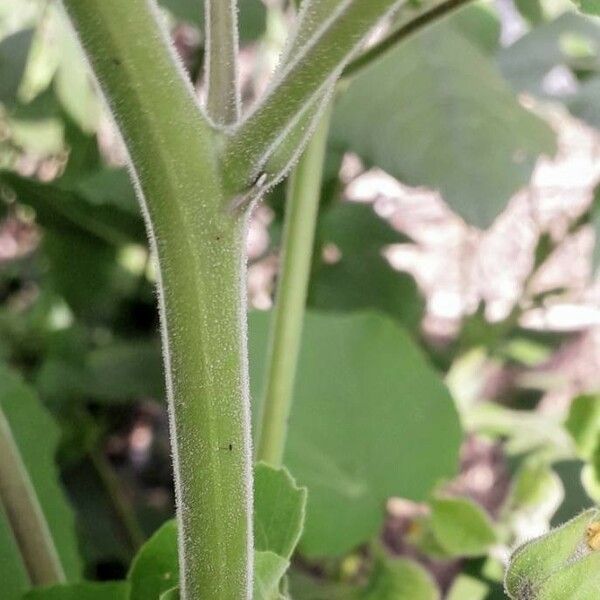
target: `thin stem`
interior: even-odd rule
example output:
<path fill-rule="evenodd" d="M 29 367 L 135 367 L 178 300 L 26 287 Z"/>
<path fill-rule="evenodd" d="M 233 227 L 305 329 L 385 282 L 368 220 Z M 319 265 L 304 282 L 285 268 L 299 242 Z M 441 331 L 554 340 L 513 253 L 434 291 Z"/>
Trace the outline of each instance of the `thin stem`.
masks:
<path fill-rule="evenodd" d="M 261 176 L 261 170 L 281 138 L 296 121 L 310 100 L 320 93 L 338 77 L 352 55 L 361 45 L 366 37 L 378 23 L 394 10 L 404 0 L 345 0 L 338 4 L 312 37 L 292 59 L 285 63 L 259 105 L 239 126 L 228 139 L 224 151 L 224 180 L 226 188 L 233 196 L 246 193 Z"/>
<path fill-rule="evenodd" d="M 412 35 L 463 7 L 474 0 L 430 0 L 423 7 L 416 9 L 408 7 L 402 10 L 400 24 L 394 31 L 349 63 L 342 73 L 343 78 L 354 76 L 361 70 L 384 55 L 398 44 L 409 39 Z"/>
<path fill-rule="evenodd" d="M 249 400 L 247 369 L 244 239 L 247 214 L 226 212 L 214 135 L 195 100 L 191 86 L 174 58 L 165 33 L 159 28 L 155 4 L 146 0 L 63 0 L 129 151 L 134 180 L 146 221 L 153 254 L 157 258 L 159 303 L 169 410 L 179 533 L 180 596 L 182 600 L 250 600 L 252 592 L 252 488 Z"/>
<path fill-rule="evenodd" d="M 62 582 L 66 579 L 48 524 L 40 506 L 38 499 L 4 413 L 0 409 L 0 501 L 4 508 L 22 556 L 24 564 L 33 585 L 49 585 Z"/>
<path fill-rule="evenodd" d="M 320 196 L 324 162 L 331 112 L 331 105 L 326 109 L 314 134 L 289 181 L 282 246 L 282 261 L 269 347 L 266 382 L 257 458 L 278 467 L 282 463 L 300 346 Z"/>
<path fill-rule="evenodd" d="M 238 45 L 238 32 L 236 0 L 205 0 L 206 42 L 206 77 L 208 86 L 207 97 L 207 111 L 211 119 L 218 125 L 228 125 L 236 122 L 239 118 L 240 106 L 237 59 Z"/>
<path fill-rule="evenodd" d="M 145 541 L 145 537 L 134 512 L 122 489 L 121 484 L 118 477 L 102 452 L 97 448 L 91 448 L 89 451 L 89 457 L 110 500 L 112 508 L 122 530 L 132 554 L 134 554 Z"/>

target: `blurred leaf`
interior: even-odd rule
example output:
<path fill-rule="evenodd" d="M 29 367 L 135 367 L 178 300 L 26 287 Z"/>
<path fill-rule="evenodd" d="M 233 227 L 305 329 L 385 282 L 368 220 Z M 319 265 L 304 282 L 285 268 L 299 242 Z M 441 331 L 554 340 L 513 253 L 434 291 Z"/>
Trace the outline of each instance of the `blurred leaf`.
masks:
<path fill-rule="evenodd" d="M 286 559 L 291 558 L 294 549 L 301 535 L 304 522 L 306 499 L 306 489 L 297 487 L 294 480 L 285 468 L 275 469 L 263 463 L 259 463 L 254 469 L 254 501 L 255 505 L 254 518 L 254 546 L 257 551 L 270 551 Z"/>
<path fill-rule="evenodd" d="M 600 15 L 600 0 L 573 0 L 578 8 L 582 11 L 589 14 L 596 15 Z"/>
<path fill-rule="evenodd" d="M 499 65 L 503 74 L 517 91 L 526 91 L 540 97 L 557 96 L 561 97 L 565 90 L 559 86 L 555 91 L 548 85 L 548 77 L 554 69 L 570 69 L 571 74 L 581 68 L 595 72 L 600 72 L 600 29 L 596 23 L 590 19 L 572 12 L 566 12 L 557 18 L 534 28 L 510 46 L 501 50 L 498 56 Z M 591 54 L 582 58 L 578 53 L 573 54 L 569 49 L 569 44 L 565 44 L 565 40 L 576 39 L 590 48 Z M 568 103 L 573 102 L 573 96 L 566 97 Z"/>
<path fill-rule="evenodd" d="M 317 579 L 306 574 L 300 572 L 292 567 L 287 576 L 289 581 L 289 586 L 292 600 L 357 600 L 357 597 L 360 592 L 358 588 L 347 584 L 343 584 L 325 579 Z"/>
<path fill-rule="evenodd" d="M 310 314 L 306 317 L 286 453 L 284 461 L 299 483 L 308 487 L 307 519 L 301 545 L 302 552 L 309 556 L 340 554 L 371 538 L 378 531 L 383 519 L 383 505 L 387 498 L 394 495 L 422 501 L 436 482 L 455 473 L 461 433 L 455 409 L 450 396 L 438 376 L 406 333 L 393 321 L 377 314 L 358 314 L 347 316 Z M 269 314 L 255 313 L 250 315 L 251 380 L 254 398 L 258 398 L 264 371 L 264 358 L 268 332 Z"/>
<path fill-rule="evenodd" d="M 583 82 L 580 86 L 576 94 L 565 98 L 565 104 L 571 113 L 597 129 L 600 129 L 600 76 L 595 76 Z M 594 222 L 596 233 L 600 230 L 597 225 L 597 210 L 596 212 Z M 595 255 L 595 266 L 597 267 L 600 261 Z"/>
<path fill-rule="evenodd" d="M 242 42 L 247 42 L 255 40 L 263 34 L 265 28 L 266 14 L 266 9 L 261 0 L 239 0 L 239 24 L 240 38 Z M 203 1 L 199 0 L 159 0 L 162 6 L 166 8 L 177 18 L 190 23 L 203 30 L 204 26 L 204 10 Z"/>
<path fill-rule="evenodd" d="M 591 458 L 594 450 L 598 443 L 598 439 L 600 434 L 600 396 L 586 394 L 574 398 L 571 404 L 565 426 L 567 430 L 573 438 L 577 446 L 580 456 L 587 459 Z"/>
<path fill-rule="evenodd" d="M 23 594 L 30 586 L 29 578 L 26 570 L 20 555 L 20 551 L 8 522 L 7 517 L 1 504 L 0 505 L 0 575 L 2 579 L 2 592 L 4 600 L 21 600 Z"/>
<path fill-rule="evenodd" d="M 593 580 L 593 575 L 589 567 L 589 556 L 600 557 L 600 553 L 590 553 L 587 543 L 587 526 L 598 519 L 598 510 L 591 509 L 545 535 L 526 543 L 513 553 L 505 580 L 506 590 L 511 598 L 521 600 L 532 597 L 546 600 L 564 598 L 567 593 L 569 598 L 577 598 L 581 600 L 587 600 L 595 595 L 577 595 L 580 583 L 572 580 L 573 572 L 578 573 L 580 578 L 586 577 Z M 570 584 L 569 588 L 562 587 L 566 579 Z M 596 566 L 595 573 L 600 573 L 600 569 Z M 598 583 L 596 579 L 594 589 L 597 590 Z M 597 564 L 594 558 L 591 563 Z"/>
<path fill-rule="evenodd" d="M 24 595 L 23 600 L 129 600 L 129 585 L 125 582 L 111 582 L 109 583 L 84 583 L 68 585 L 59 585 L 46 588 L 36 589 Z"/>
<path fill-rule="evenodd" d="M 485 555 L 491 546 L 498 540 L 492 521 L 482 508 L 471 500 L 467 498 L 438 497 L 431 501 L 432 512 L 431 517 L 431 528 L 438 542 L 452 556 L 478 556 Z"/>
<path fill-rule="evenodd" d="M 538 25 L 544 22 L 544 12 L 540 0 L 515 0 L 515 5 L 519 12 L 528 23 L 532 25 Z"/>
<path fill-rule="evenodd" d="M 159 600 L 162 593 L 167 591 L 177 585 L 179 580 L 178 563 L 177 526 L 175 521 L 171 520 L 164 524 L 142 547 L 132 563 L 128 576 L 131 586 L 129 600 Z"/>
<path fill-rule="evenodd" d="M 176 587 L 171 589 L 161 594 L 160 599 L 161 600 L 179 600 L 179 588 L 178 586 Z"/>
<path fill-rule="evenodd" d="M 289 565 L 288 560 L 270 551 L 260 551 L 255 553 L 254 591 L 253 596 L 253 600 L 275 600 L 279 584 Z"/>
<path fill-rule="evenodd" d="M 431 576 L 424 568 L 412 561 L 405 559 L 386 559 L 378 558 L 372 576 L 366 588 L 358 597 L 362 600 L 437 600 L 441 597 L 439 590 Z"/>
<path fill-rule="evenodd" d="M 487 5 L 475 4 L 460 10 L 449 18 L 449 23 L 455 28 L 468 40 L 486 54 L 493 55 L 500 47 L 501 23 L 496 11 Z M 526 0 L 530 2 L 533 0 Z"/>
<path fill-rule="evenodd" d="M 521 107 L 487 59 L 467 40 L 449 27 L 438 25 L 403 44 L 366 70 L 353 81 L 336 108 L 332 129 L 333 141 L 357 153 L 366 161 L 382 168 L 395 177 L 412 185 L 425 185 L 439 189 L 449 205 L 469 222 L 486 228 L 504 208 L 512 194 L 529 181 L 533 167 L 541 153 L 554 153 L 554 135 L 545 123 Z"/>
<path fill-rule="evenodd" d="M 376 308 L 388 314 L 410 329 L 417 330 L 420 324 L 424 302 L 412 276 L 394 270 L 382 254 L 384 246 L 407 241 L 406 236 L 396 231 L 385 221 L 376 215 L 371 205 L 349 202 L 342 202 L 335 205 L 323 214 L 318 225 L 318 235 L 323 251 L 328 244 L 333 244 L 341 253 L 340 259 L 333 264 L 328 264 L 320 257 L 316 257 L 310 284 L 308 303 L 311 307 L 322 310 L 353 311 L 371 308 Z"/>
<path fill-rule="evenodd" d="M 17 95 L 27 62 L 30 47 L 33 36 L 33 30 L 28 29 L 13 34 L 7 37 L 0 42 L 0 102 L 10 109 L 17 101 Z"/>
<path fill-rule="evenodd" d="M 578 460 L 564 460 L 559 462 L 554 463 L 553 468 L 561 480 L 565 491 L 564 499 L 558 510 L 552 520 L 552 525 L 556 526 L 572 518 L 591 505 L 593 501 L 583 485 L 582 474 L 584 463 Z"/>
<path fill-rule="evenodd" d="M 507 519 L 512 525 L 518 535 L 524 526 L 529 530 L 538 528 L 542 529 L 548 527 L 553 516 L 565 497 L 565 489 L 559 475 L 543 462 L 532 459 L 524 461 L 513 479 L 510 494 L 506 501 L 504 510 Z"/>
<path fill-rule="evenodd" d="M 118 245 L 134 241 L 145 243 L 145 234 L 142 223 L 138 216 L 109 205 L 92 204 L 79 195 L 63 189 L 54 184 L 44 184 L 7 172 L 0 172 L 0 182 L 12 189 L 20 202 L 35 209 L 37 221 L 45 228 L 61 234 L 70 233 L 89 236 L 110 245 Z"/>
<path fill-rule="evenodd" d="M 20 380 L 18 376 L 4 366 L 0 364 L 0 405 L 10 425 L 12 433 L 30 477 L 53 538 L 64 570 L 69 579 L 78 579 L 81 571 L 81 563 L 79 555 L 73 514 L 63 491 L 54 458 L 60 434 L 56 425 L 48 413 L 40 404 L 34 390 Z M 8 575 L 3 574 L 4 568 L 12 568 L 10 564 L 0 563 L 0 580 L 8 580 Z"/>
<path fill-rule="evenodd" d="M 165 398 L 164 378 L 159 340 L 154 339 L 148 340 L 117 341 L 93 351 L 89 354 L 87 363 L 88 377 L 85 388 L 86 393 L 97 400 L 108 402 L 120 402 L 147 397 L 159 400 Z"/>
<path fill-rule="evenodd" d="M 445 600 L 484 600 L 488 598 L 489 586 L 479 579 L 461 573 L 454 581 Z"/>

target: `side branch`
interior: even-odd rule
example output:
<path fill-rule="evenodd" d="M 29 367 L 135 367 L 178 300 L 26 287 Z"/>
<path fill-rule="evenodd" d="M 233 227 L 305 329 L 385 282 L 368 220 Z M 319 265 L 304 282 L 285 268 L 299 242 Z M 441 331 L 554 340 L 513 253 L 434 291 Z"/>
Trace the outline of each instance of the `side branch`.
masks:
<path fill-rule="evenodd" d="M 206 43 L 207 50 L 206 61 L 206 77 L 208 85 L 207 98 L 207 111 L 210 118 L 218 125 L 229 125 L 234 123 L 239 119 L 240 107 L 237 58 L 238 46 L 238 32 L 236 0 L 205 0 Z"/>
<path fill-rule="evenodd" d="M 406 7 L 399 16 L 399 22 L 394 31 L 350 62 L 344 70 L 342 77 L 350 77 L 355 75 L 361 70 L 384 55 L 398 44 L 408 39 L 414 34 L 465 6 L 474 0 L 430 0 L 417 9 Z"/>

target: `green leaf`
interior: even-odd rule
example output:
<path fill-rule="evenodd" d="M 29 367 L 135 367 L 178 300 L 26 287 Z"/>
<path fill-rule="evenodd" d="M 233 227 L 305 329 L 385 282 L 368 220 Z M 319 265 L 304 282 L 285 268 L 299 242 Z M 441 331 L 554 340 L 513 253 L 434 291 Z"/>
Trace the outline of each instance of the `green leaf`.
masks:
<path fill-rule="evenodd" d="M 445 551 L 454 556 L 481 556 L 486 554 L 489 549 L 498 539 L 492 521 L 482 508 L 469 499 L 463 498 L 440 497 L 432 500 L 431 528 L 437 540 Z"/>
<path fill-rule="evenodd" d="M 597 597 L 600 586 L 600 552 L 597 551 L 586 555 L 572 563 L 566 565 L 555 573 L 546 581 L 542 584 L 537 592 L 536 600 L 560 600 L 564 598 L 571 600 L 591 600 Z"/>
<path fill-rule="evenodd" d="M 377 216 L 370 205 L 347 202 L 342 202 L 327 210 L 318 223 L 318 235 L 322 247 L 333 243 L 340 251 L 342 257 L 334 264 L 326 263 L 321 256 L 315 260 L 311 277 L 308 301 L 310 307 L 321 310 L 353 311 L 374 308 L 390 315 L 412 330 L 417 330 L 421 321 L 424 302 L 412 276 L 394 270 L 381 253 L 387 245 L 406 241 L 406 237 L 396 231 L 385 221 Z"/>
<path fill-rule="evenodd" d="M 345 316 L 312 314 L 306 316 L 286 452 L 284 461 L 299 483 L 308 487 L 307 519 L 301 545 L 302 552 L 309 556 L 333 555 L 345 552 L 375 535 L 384 519 L 383 506 L 388 497 L 395 495 L 415 500 L 424 500 L 435 483 L 455 473 L 461 433 L 453 402 L 445 386 L 406 332 L 393 321 L 378 314 L 367 313 Z M 265 313 L 250 314 L 251 381 L 254 399 L 259 396 L 268 331 L 269 315 Z"/>
<path fill-rule="evenodd" d="M 254 522 L 254 545 L 256 551 L 270 551 L 286 559 L 290 559 L 300 537 L 304 523 L 306 499 L 306 489 L 297 487 L 292 477 L 285 468 L 275 469 L 263 463 L 259 463 L 255 468 L 254 475 L 255 501 Z"/>
<path fill-rule="evenodd" d="M 582 11 L 589 14 L 594 15 L 600 15 L 600 0 L 574 0 L 577 7 Z"/>
<path fill-rule="evenodd" d="M 376 564 L 367 588 L 357 597 L 361 600 L 436 600 L 440 598 L 440 593 L 438 588 L 431 576 L 424 568 L 412 561 L 405 559 L 385 559 L 379 558 Z"/>
<path fill-rule="evenodd" d="M 179 600 L 179 586 L 177 586 L 165 592 L 160 596 L 160 600 Z"/>
<path fill-rule="evenodd" d="M 278 590 L 279 584 L 289 565 L 288 560 L 270 551 L 264 552 L 255 552 L 254 592 L 253 595 L 254 600 L 278 600 Z"/>
<path fill-rule="evenodd" d="M 501 23 L 496 11 L 492 8 L 485 5 L 475 4 L 462 9 L 450 17 L 448 22 L 464 36 L 468 40 L 486 55 L 493 55 L 500 47 Z M 530 2 L 533 0 L 526 0 Z"/>
<path fill-rule="evenodd" d="M 512 555 L 505 581 L 506 590 L 511 598 L 521 600 L 533 597 L 539 600 L 538 596 L 532 595 L 556 573 L 563 571 L 567 565 L 582 557 L 589 552 L 586 542 L 586 532 L 589 524 L 598 520 L 598 510 L 590 509 L 556 529 L 519 547 Z M 546 596 L 546 598 L 554 598 L 558 600 L 561 596 Z"/>
<path fill-rule="evenodd" d="M 33 30 L 23 30 L 9 36 L 0 42 L 0 102 L 6 106 L 11 107 L 16 103 L 18 90 L 26 67 L 29 50 L 33 36 Z"/>
<path fill-rule="evenodd" d="M 22 600 L 128 600 L 129 596 L 129 585 L 125 582 L 112 582 L 108 583 L 85 583 L 69 585 L 58 585 L 46 588 L 35 589 L 26 594 Z"/>
<path fill-rule="evenodd" d="M 164 524 L 142 547 L 132 562 L 128 576 L 131 586 L 129 600 L 159 600 L 162 593 L 170 590 L 179 583 L 177 535 L 177 526 L 175 521 L 171 520 Z"/>
<path fill-rule="evenodd" d="M 81 561 L 79 556 L 74 517 L 69 503 L 61 486 L 58 472 L 54 459 L 60 435 L 57 426 L 49 414 L 41 405 L 34 391 L 4 365 L 0 365 L 0 405 L 10 425 L 12 433 L 36 493 L 50 530 L 64 570 L 69 579 L 77 579 L 81 572 Z M 9 580 L 9 575 L 4 573 L 4 569 L 12 569 L 11 564 L 2 562 L 0 566 L 0 581 Z"/>
<path fill-rule="evenodd" d="M 600 396 L 587 394 L 576 397 L 572 402 L 567 419 L 565 423 L 566 428 L 573 438 L 577 446 L 580 456 L 587 459 L 591 457 L 598 443 L 600 432 Z"/>
<path fill-rule="evenodd" d="M 490 589 L 489 585 L 478 579 L 461 573 L 454 581 L 445 600 L 485 600 L 488 596 Z"/>
<path fill-rule="evenodd" d="M 334 114 L 332 135 L 334 142 L 359 154 L 366 162 L 380 167 L 399 179 L 412 185 L 425 185 L 439 189 L 449 205 L 469 222 L 482 227 L 488 226 L 503 209 L 512 194 L 529 181 L 532 170 L 540 154 L 554 153 L 554 136 L 548 126 L 521 106 L 490 63 L 472 44 L 448 26 L 438 26 L 417 36 L 393 51 L 358 76 L 341 99 Z"/>
<path fill-rule="evenodd" d="M 515 5 L 521 15 L 532 25 L 537 25 L 544 22 L 544 11 L 542 6 L 540 0 L 515 0 Z"/>

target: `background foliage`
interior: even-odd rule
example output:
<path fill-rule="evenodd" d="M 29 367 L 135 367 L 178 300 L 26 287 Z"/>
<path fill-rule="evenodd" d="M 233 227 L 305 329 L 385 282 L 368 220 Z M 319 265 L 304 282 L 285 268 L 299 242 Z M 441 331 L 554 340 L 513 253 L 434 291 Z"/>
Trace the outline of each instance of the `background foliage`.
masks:
<path fill-rule="evenodd" d="M 533 326 L 527 316 L 564 296 L 564 289 L 535 289 L 534 280 L 569 241 L 599 225 L 592 191 L 563 227 L 538 227 L 519 297 L 503 315 L 492 318 L 484 300 L 462 312 L 452 333 L 440 340 L 423 326 L 432 310 L 422 266 L 399 272 L 390 263 L 388 250 L 419 247 L 403 217 L 388 220 L 380 204 L 350 202 L 357 174 L 385 172 L 403 185 L 438 191 L 453 219 L 475 232 L 497 226 L 512 197 L 530 183 L 536 165 L 561 153 L 555 116 L 600 128 L 600 22 L 560 0 L 477 2 L 405 42 L 351 80 L 336 101 L 325 172 L 305 328 L 285 462 L 288 471 L 256 466 L 256 598 L 281 596 L 298 599 L 491 599 L 504 597 L 501 580 L 510 550 L 527 538 L 571 517 L 600 498 L 600 400 L 598 379 L 582 378 L 559 403 L 550 401 L 565 377 L 559 358 L 593 328 Z M 124 164 L 123 152 L 60 6 L 41 0 L 5 0 L 0 6 L 0 211 L 0 401 L 56 541 L 70 587 L 31 591 L 4 512 L 0 511 L 0 578 L 6 600 L 68 598 L 174 598 L 178 579 L 169 453 L 152 267 L 142 222 Z M 250 296 L 257 310 L 250 317 L 251 378 L 255 412 L 261 394 L 269 314 L 283 214 L 282 185 L 258 208 L 250 234 Z M 256 0 L 240 1 L 245 102 L 250 105 L 273 67 L 290 14 Z M 203 48 L 201 11 L 196 0 L 164 0 L 164 17 L 184 64 L 201 93 Z M 581 2 L 582 10 L 599 12 L 596 1 Z M 503 381 L 494 389 L 490 372 Z"/>

